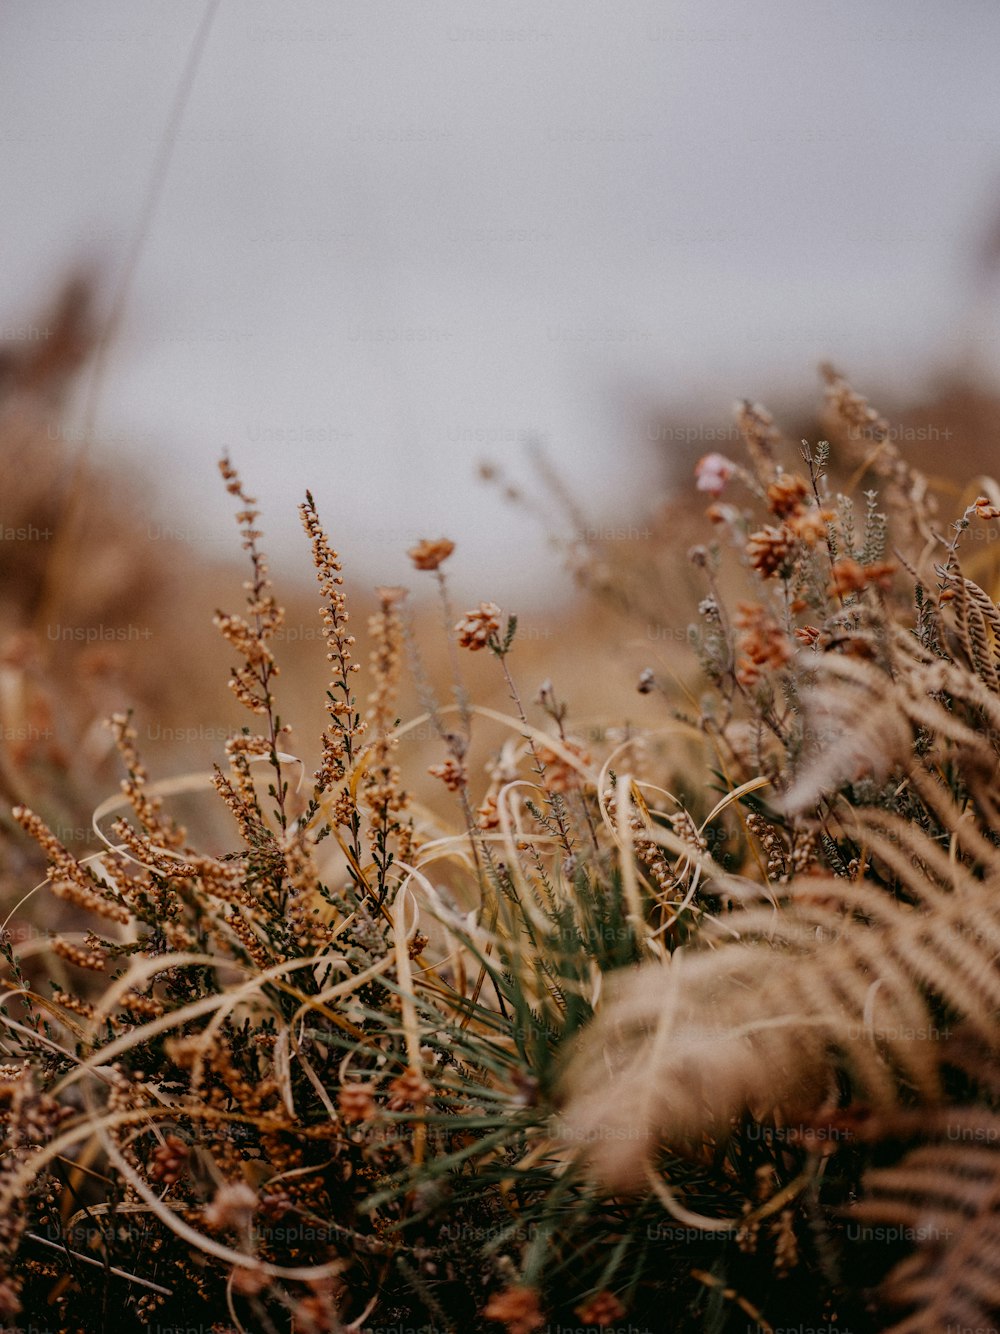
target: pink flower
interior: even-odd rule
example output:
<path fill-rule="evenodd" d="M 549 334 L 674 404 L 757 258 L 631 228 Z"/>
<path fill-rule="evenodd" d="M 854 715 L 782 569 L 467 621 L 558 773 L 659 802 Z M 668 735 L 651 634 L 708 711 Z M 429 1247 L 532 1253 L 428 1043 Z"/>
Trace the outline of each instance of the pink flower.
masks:
<path fill-rule="evenodd" d="M 734 467 L 730 460 L 716 451 L 701 457 L 695 468 L 697 490 L 708 492 L 715 496 L 720 495 L 734 471 Z"/>

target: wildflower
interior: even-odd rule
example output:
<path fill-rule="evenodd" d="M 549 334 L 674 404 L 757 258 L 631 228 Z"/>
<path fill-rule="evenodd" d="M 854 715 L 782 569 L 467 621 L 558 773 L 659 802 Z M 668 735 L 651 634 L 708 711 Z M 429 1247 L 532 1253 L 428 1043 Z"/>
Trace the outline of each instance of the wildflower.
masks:
<path fill-rule="evenodd" d="M 584 1325 L 595 1325 L 603 1329 L 625 1316 L 625 1308 L 611 1292 L 602 1290 L 574 1310 Z"/>
<path fill-rule="evenodd" d="M 319 519 L 312 496 L 307 491 L 306 502 L 299 507 L 300 518 L 311 543 L 316 576 L 325 602 L 320 609 L 328 660 L 334 667 L 328 691 L 326 709 L 331 720 L 322 735 L 323 761 L 315 775 L 316 783 L 325 792 L 346 775 L 353 763 L 355 744 L 368 725 L 357 712 L 350 682 L 351 676 L 360 670 L 360 664 L 352 661 L 351 651 L 355 644 L 355 637 L 348 632 L 349 614 L 343 589 L 344 580 L 339 555 L 330 545 Z"/>
<path fill-rule="evenodd" d="M 747 543 L 746 552 L 751 565 L 765 578 L 769 578 L 777 574 L 790 558 L 793 547 L 793 535 L 787 526 L 783 525 L 779 528 L 768 525 L 751 534 Z"/>
<path fill-rule="evenodd" d="M 440 779 L 450 791 L 460 791 L 467 783 L 467 772 L 465 766 L 456 758 L 449 756 L 442 764 L 429 766 L 427 771 L 429 775 Z"/>
<path fill-rule="evenodd" d="M 107 963 L 107 956 L 102 950 L 77 945 L 69 941 L 56 937 L 51 941 L 53 952 L 79 968 L 98 972 L 103 971 Z"/>
<path fill-rule="evenodd" d="M 356 809 L 355 803 L 349 790 L 345 788 L 339 792 L 333 804 L 331 814 L 331 822 L 337 826 L 351 827 Z"/>
<path fill-rule="evenodd" d="M 399 741 L 394 734 L 396 701 L 402 657 L 403 625 L 398 606 L 406 591 L 393 587 L 377 589 L 381 609 L 369 619 L 368 625 L 372 646 L 369 658 L 374 687 L 369 696 L 366 722 L 375 736 L 363 782 L 364 790 L 373 815 L 371 838 L 377 859 L 377 846 L 387 835 L 399 832 L 400 824 L 396 818 L 408 805 L 408 797 L 401 787 L 400 772 L 394 756 Z"/>
<path fill-rule="evenodd" d="M 808 486 L 804 479 L 795 475 L 782 473 L 767 487 L 767 500 L 772 513 L 783 519 L 799 512 L 808 493 Z"/>
<path fill-rule="evenodd" d="M 88 1019 L 93 1019 L 96 1012 L 93 1005 L 84 999 L 58 989 L 53 994 L 52 999 L 55 1004 L 66 1010 L 70 1011 Z"/>
<path fill-rule="evenodd" d="M 767 857 L 767 873 L 770 878 L 786 878 L 787 862 L 786 847 L 777 829 L 756 812 L 750 812 L 746 818 L 746 829 L 758 840 Z"/>
<path fill-rule="evenodd" d="M 869 584 L 874 584 L 886 592 L 890 589 L 892 577 L 896 570 L 896 565 L 890 561 L 881 561 L 872 563 L 865 567 Z"/>
<path fill-rule="evenodd" d="M 270 684 L 278 669 L 268 643 L 284 620 L 284 612 L 272 595 L 267 560 L 257 545 L 262 533 L 254 526 L 259 515 L 255 500 L 246 494 L 238 475 L 226 456 L 218 463 L 228 491 L 239 499 L 243 507 L 236 515 L 245 550 L 250 554 L 253 576 L 246 584 L 246 617 L 217 611 L 213 621 L 224 638 L 246 660 L 234 670 L 228 685 L 242 704 L 255 714 L 271 715 L 273 701 Z"/>
<path fill-rule="evenodd" d="M 792 659 L 792 645 L 782 629 L 760 604 L 738 603 L 734 619 L 738 631 L 737 640 L 738 657 L 736 664 L 736 679 L 742 686 L 754 686 L 761 676 L 761 668 L 781 669 Z"/>
<path fill-rule="evenodd" d="M 787 517 L 785 526 L 798 541 L 809 547 L 813 547 L 825 535 L 828 523 L 835 517 L 831 511 L 814 507 L 795 513 Z"/>
<path fill-rule="evenodd" d="M 390 1097 L 388 1108 L 394 1111 L 402 1110 L 407 1104 L 419 1108 L 426 1102 L 432 1091 L 432 1087 L 423 1076 L 419 1068 L 410 1067 L 389 1084 Z"/>
<path fill-rule="evenodd" d="M 477 827 L 484 832 L 490 832 L 499 829 L 501 824 L 497 803 L 496 794 L 488 793 L 483 802 L 476 810 L 477 822 Z"/>
<path fill-rule="evenodd" d="M 479 607 L 468 612 L 454 627 L 460 646 L 476 652 L 488 646 L 490 639 L 499 632 L 501 609 L 494 603 L 481 603 Z"/>
<path fill-rule="evenodd" d="M 487 1319 L 505 1324 L 509 1334 L 529 1334 L 542 1327 L 545 1322 L 539 1306 L 538 1293 L 534 1288 L 515 1286 L 493 1295 L 483 1312 Z"/>
<path fill-rule="evenodd" d="M 833 563 L 830 590 L 832 595 L 842 597 L 860 592 L 865 588 L 867 580 L 864 568 L 859 562 L 849 557 L 842 557 Z"/>
<path fill-rule="evenodd" d="M 991 503 L 988 497 L 984 496 L 979 496 L 974 503 L 973 507 L 978 518 L 985 520 L 992 520 L 1000 517 L 1000 507 Z"/>
<path fill-rule="evenodd" d="M 374 1115 L 375 1108 L 373 1088 L 370 1084 L 357 1082 L 342 1085 L 339 1091 L 338 1104 L 342 1119 L 347 1122 L 358 1122 L 369 1119 Z"/>
<path fill-rule="evenodd" d="M 140 992 L 130 990 L 123 994 L 120 1002 L 120 1006 L 122 1010 L 132 1016 L 137 1016 L 144 1019 L 157 1019 L 165 1013 L 165 1007 L 153 997 Z"/>
<path fill-rule="evenodd" d="M 455 543 L 443 537 L 435 540 L 423 539 L 407 553 L 417 570 L 434 571 L 453 553 L 455 547 Z"/>
<path fill-rule="evenodd" d="M 850 557 L 842 557 L 833 564 L 830 594 L 842 597 L 861 592 L 866 586 L 875 585 L 887 591 L 896 567 L 892 562 L 875 562 L 865 567 Z"/>
<path fill-rule="evenodd" d="M 825 393 L 828 411 L 833 421 L 852 439 L 881 443 L 890 440 L 890 426 L 887 420 L 871 407 L 866 399 L 856 392 L 835 368 L 827 364 L 820 368 L 826 384 Z"/>
<path fill-rule="evenodd" d="M 543 743 L 538 745 L 538 758 L 545 770 L 545 785 L 548 791 L 563 794 L 579 788 L 584 779 L 578 767 L 573 764 L 570 757 L 575 757 L 585 765 L 591 764 L 591 755 L 580 742 L 570 739 L 563 739 L 560 752 Z"/>
<path fill-rule="evenodd" d="M 11 812 L 12 816 L 48 855 L 50 863 L 50 883 L 53 893 L 79 908 L 95 913 L 109 920 L 125 924 L 131 920 L 131 915 L 125 906 L 104 896 L 109 888 L 96 879 L 90 869 L 81 864 L 67 851 L 41 819 L 26 807 L 16 805 Z"/>
<path fill-rule="evenodd" d="M 715 451 L 702 457 L 695 466 L 696 486 L 698 490 L 706 492 L 719 497 L 733 473 L 735 467 L 730 460 Z"/>

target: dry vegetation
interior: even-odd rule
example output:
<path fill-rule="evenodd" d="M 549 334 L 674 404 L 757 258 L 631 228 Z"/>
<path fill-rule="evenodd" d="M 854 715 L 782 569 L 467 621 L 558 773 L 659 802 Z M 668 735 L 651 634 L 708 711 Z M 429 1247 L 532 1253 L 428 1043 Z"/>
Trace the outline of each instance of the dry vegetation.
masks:
<path fill-rule="evenodd" d="M 247 568 L 204 570 L 186 549 L 137 545 L 134 496 L 96 479 L 80 506 L 47 426 L 87 345 L 81 306 L 70 300 L 45 366 L 5 362 L 3 450 L 32 457 L 5 495 L 7 529 L 49 528 L 59 540 L 3 543 L 3 993 L 0 1062 L 0 1314 L 9 1330 L 419 1331 L 892 1329 L 913 1334 L 988 1327 L 1000 1310 L 1000 806 L 1000 611 L 995 600 L 1000 492 L 974 461 L 965 482 L 928 483 L 888 423 L 828 367 L 822 425 L 793 445 L 757 404 L 737 407 L 741 447 L 697 462 L 708 515 L 665 507 L 638 548 L 579 539 L 585 522 L 570 509 L 570 554 L 582 584 L 617 608 L 605 669 L 572 678 L 573 713 L 559 677 L 579 643 L 519 641 L 517 619 L 491 602 L 454 607 L 449 572 L 462 556 L 436 537 L 413 546 L 414 579 L 437 599 L 432 613 L 413 615 L 403 589 L 375 589 L 357 639 L 342 565 L 310 496 L 300 510 L 320 600 L 313 666 L 280 652 L 290 599 L 278 600 L 264 554 L 266 508 L 222 460 Z M 66 637 L 55 651 L 40 627 L 150 625 L 157 645 Z M 167 780 L 152 781 L 140 745 L 149 715 L 193 745 L 165 750 Z M 228 714 L 202 676 L 220 667 L 232 690 Z M 297 621 L 318 597 L 291 590 Z M 214 616 L 222 657 L 202 652 Z M 207 773 L 200 743 L 220 735 Z"/>

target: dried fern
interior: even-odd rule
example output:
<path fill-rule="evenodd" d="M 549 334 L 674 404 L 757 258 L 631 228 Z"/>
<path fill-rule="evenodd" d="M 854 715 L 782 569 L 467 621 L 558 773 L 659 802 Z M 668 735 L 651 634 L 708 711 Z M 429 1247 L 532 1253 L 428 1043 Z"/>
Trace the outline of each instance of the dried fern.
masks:
<path fill-rule="evenodd" d="M 938 1334 L 945 1329 L 990 1329 L 1000 1302 L 1000 1117 L 976 1107 L 921 1117 L 920 1131 L 925 1138 L 891 1166 L 870 1170 L 864 1177 L 865 1197 L 849 1211 L 854 1237 L 869 1246 L 904 1241 L 914 1249 L 885 1276 L 880 1294 L 885 1304 L 908 1311 L 886 1334 Z"/>
<path fill-rule="evenodd" d="M 1000 950 L 1000 856 L 986 878 L 975 877 L 923 834 L 895 818 L 871 816 L 856 826 L 856 838 L 883 873 L 905 872 L 909 902 L 901 902 L 873 881 L 814 877 L 792 883 L 793 898 L 780 909 L 753 907 L 728 913 L 707 936 L 723 940 L 616 979 L 613 995 L 588 1031 L 566 1072 L 567 1103 L 562 1132 L 568 1142 L 590 1146 L 586 1154 L 601 1179 L 612 1188 L 633 1187 L 645 1178 L 659 1140 L 675 1147 L 692 1146 L 705 1132 L 722 1133 L 746 1110 L 763 1120 L 778 1112 L 788 1122 L 809 1117 L 830 1097 L 838 1075 L 849 1077 L 854 1097 L 884 1111 L 917 1096 L 931 1102 L 941 1097 L 940 1065 L 947 1057 L 948 1026 L 962 1019 L 986 1047 L 1000 1047 L 1000 978 L 994 962 Z"/>

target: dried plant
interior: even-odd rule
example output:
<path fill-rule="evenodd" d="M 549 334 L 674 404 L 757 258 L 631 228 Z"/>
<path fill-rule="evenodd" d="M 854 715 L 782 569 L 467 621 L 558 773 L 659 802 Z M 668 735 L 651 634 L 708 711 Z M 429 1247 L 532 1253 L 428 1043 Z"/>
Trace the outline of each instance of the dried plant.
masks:
<path fill-rule="evenodd" d="M 184 828 L 171 798 L 194 778 L 157 784 L 145 770 L 133 717 L 119 712 L 110 729 L 125 775 L 120 794 L 97 807 L 100 853 L 79 858 L 22 802 L 13 815 L 50 864 L 45 888 L 87 924 L 17 950 L 6 940 L 0 1076 L 0 1312 L 12 1328 L 100 1329 L 123 1310 L 133 1325 L 275 1331 L 607 1329 L 676 1330 L 818 1327 L 919 1331 L 985 1324 L 997 1315 L 996 1168 L 1000 1032 L 1000 819 L 993 784 L 1000 752 L 1000 614 L 986 578 L 963 569 L 964 539 L 1000 515 L 1000 495 L 987 480 L 943 537 L 931 488 L 901 455 L 886 421 L 830 369 L 825 371 L 829 440 L 794 450 L 759 404 L 736 406 L 747 461 L 710 454 L 697 467 L 709 537 L 689 553 L 703 595 L 692 637 L 704 680 L 663 687 L 669 662 L 645 668 L 637 689 L 663 710 L 662 727 L 583 733 L 550 679 L 528 703 L 518 683 L 517 619 L 491 600 L 456 615 L 443 565 L 455 557 L 448 538 L 421 541 L 409 555 L 437 586 L 452 677 L 449 703 L 422 669 L 402 589 L 382 588 L 357 662 L 341 562 L 308 495 L 300 511 L 315 565 L 329 678 L 318 768 L 302 764 L 278 708 L 281 611 L 263 554 L 259 509 L 228 459 L 222 465 L 250 568 L 242 611 L 215 616 L 231 655 L 230 688 L 249 718 L 212 775 L 233 846 L 208 854 Z M 430 774 L 455 805 L 450 825 L 425 807 L 398 743 L 424 721 L 444 748 Z M 506 713 L 474 703 L 463 678 L 485 660 L 511 703 Z M 408 657 L 427 717 L 401 723 L 398 692 Z M 504 731 L 482 782 L 475 746 Z M 604 577 L 575 550 L 593 588 Z"/>
<path fill-rule="evenodd" d="M 900 1118 L 890 1129 L 904 1142 L 911 1137 L 917 1140 L 891 1165 L 869 1169 L 864 1178 L 864 1198 L 850 1210 L 854 1243 L 889 1240 L 906 1253 L 883 1279 L 883 1294 L 887 1303 L 904 1310 L 904 1317 L 891 1327 L 896 1334 L 924 1334 L 950 1326 L 988 1327 L 996 1308 L 1000 1263 L 1000 1176 L 1000 1153 L 1000 1117 L 985 1108 L 952 1108 L 942 1112 Z"/>
<path fill-rule="evenodd" d="M 713 1144 L 738 1145 L 748 1126 L 798 1127 L 797 1140 L 849 1113 L 883 1129 L 876 1142 L 893 1143 L 902 1109 L 923 1103 L 935 1118 L 981 1119 L 973 1091 L 953 1079 L 955 1030 L 988 1066 L 1000 1046 L 1000 923 L 995 912 L 1000 836 L 993 782 L 998 756 L 997 604 L 961 570 L 959 546 L 970 525 L 993 514 L 988 496 L 977 497 L 955 524 L 951 540 L 936 536 L 930 490 L 889 442 L 889 426 L 835 372 L 826 371 L 832 426 L 864 431 L 870 450 L 863 463 L 886 483 L 891 523 L 870 490 L 861 516 L 848 496 L 829 493 L 829 445 L 802 448 L 803 474 L 783 473 L 770 420 L 757 409 L 739 408 L 752 471 L 713 456 L 698 470 L 705 488 L 720 498 L 737 475 L 773 518 L 757 528 L 751 511 L 717 501 L 709 512 L 757 585 L 757 596 L 728 617 L 717 594 L 722 544 L 693 553 L 710 582 L 699 645 L 713 689 L 699 720 L 730 783 L 762 776 L 773 795 L 746 794 L 748 832 L 767 858 L 765 874 L 735 873 L 704 856 L 701 891 L 713 908 L 690 947 L 617 979 L 599 1016 L 582 1037 L 566 1070 L 564 1121 L 593 1177 L 612 1190 L 648 1189 L 679 1222 L 738 1235 L 747 1225 L 733 1207 L 710 1217 L 693 1210 L 662 1158 L 666 1152 L 703 1160 Z M 983 1238 L 955 1228 L 934 1247 L 892 1271 L 884 1295 L 916 1307 L 900 1329 L 984 1326 L 997 1311 L 996 1269 L 982 1266 Z M 900 1166 L 864 1176 L 878 1198 L 857 1206 L 872 1216 L 892 1215 L 894 1183 L 916 1211 L 938 1209 L 938 1195 L 973 1213 L 983 1187 L 963 1193 L 963 1179 L 979 1170 L 967 1146 L 915 1149 Z M 816 1194 L 825 1159 L 816 1158 L 773 1196 L 783 1204 Z"/>

